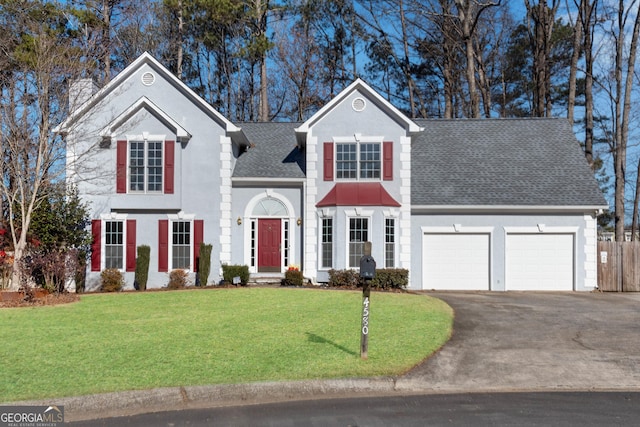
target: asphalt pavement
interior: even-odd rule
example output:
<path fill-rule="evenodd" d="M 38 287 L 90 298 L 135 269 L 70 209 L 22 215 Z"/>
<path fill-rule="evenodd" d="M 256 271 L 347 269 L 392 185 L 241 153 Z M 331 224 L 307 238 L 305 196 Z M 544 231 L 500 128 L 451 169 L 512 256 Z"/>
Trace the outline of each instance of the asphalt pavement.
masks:
<path fill-rule="evenodd" d="M 21 404 L 64 405 L 66 421 L 119 416 L 162 411 L 262 403 L 361 396 L 382 396 L 490 392 L 583 391 L 640 391 L 640 294 L 630 293 L 424 292 L 448 303 L 456 312 L 453 337 L 441 350 L 406 374 L 396 378 L 370 378 L 317 381 L 280 382 L 208 386 L 178 387 L 74 397 L 44 401 L 21 402 Z"/>

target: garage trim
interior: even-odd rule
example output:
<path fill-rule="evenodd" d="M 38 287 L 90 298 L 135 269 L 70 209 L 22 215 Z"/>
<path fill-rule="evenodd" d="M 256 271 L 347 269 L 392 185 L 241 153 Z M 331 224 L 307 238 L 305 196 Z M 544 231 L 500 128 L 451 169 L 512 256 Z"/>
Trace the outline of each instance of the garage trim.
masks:
<path fill-rule="evenodd" d="M 505 277 L 505 290 L 511 290 L 515 289 L 510 284 L 510 277 L 513 273 L 509 271 L 509 258 L 511 251 L 509 244 L 509 235 L 571 235 L 573 239 L 572 250 L 572 258 L 571 262 L 572 268 L 572 277 L 571 290 L 576 290 L 577 258 L 577 242 L 579 227 L 561 227 L 554 226 L 550 227 L 543 224 L 537 224 L 536 226 L 522 227 L 503 227 L 505 234 L 505 249 L 504 253 Z"/>

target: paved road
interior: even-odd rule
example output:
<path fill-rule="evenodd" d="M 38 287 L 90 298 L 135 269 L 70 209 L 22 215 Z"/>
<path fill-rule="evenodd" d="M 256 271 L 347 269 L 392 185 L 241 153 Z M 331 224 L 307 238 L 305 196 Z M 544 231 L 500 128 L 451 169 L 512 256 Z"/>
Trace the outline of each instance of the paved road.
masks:
<path fill-rule="evenodd" d="M 386 427 L 393 426 L 516 426 L 520 427 L 541 426 L 575 426 L 590 427 L 613 426 L 637 426 L 640 419 L 640 393 L 595 393 L 548 392 L 544 393 L 470 394 L 456 394 L 384 397 L 380 398 L 351 398 L 289 402 L 273 404 L 240 406 L 156 413 L 75 423 L 69 426 L 101 426 L 105 427 L 138 426 L 196 427 L 215 426 L 253 427 L 270 426 L 286 427 L 301 426 L 307 427 L 348 426 Z"/>

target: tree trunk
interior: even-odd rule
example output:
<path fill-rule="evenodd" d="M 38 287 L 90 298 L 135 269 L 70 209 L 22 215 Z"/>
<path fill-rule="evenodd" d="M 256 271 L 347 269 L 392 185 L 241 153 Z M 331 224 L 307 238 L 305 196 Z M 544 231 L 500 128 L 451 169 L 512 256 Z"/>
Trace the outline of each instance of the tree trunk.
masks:
<path fill-rule="evenodd" d="M 260 46 L 260 92 L 259 121 L 264 122 L 269 121 L 268 83 L 267 72 L 267 46 Z M 269 0 L 256 0 L 255 4 L 256 10 L 256 17 L 258 24 L 258 36 L 260 40 L 266 39 L 267 25 L 267 14 L 269 6 Z"/>
<path fill-rule="evenodd" d="M 476 87 L 475 70 L 475 55 L 472 36 L 472 32 L 474 17 L 473 3 L 469 0 L 454 0 L 458 10 L 458 16 L 461 26 L 461 34 L 465 46 L 466 68 L 466 78 L 468 87 L 470 107 L 470 114 L 472 118 L 480 118 L 479 99 Z"/>
<path fill-rule="evenodd" d="M 570 65 L 568 102 L 567 107 L 567 118 L 572 126 L 574 122 L 574 114 L 576 91 L 576 86 L 578 62 L 582 51 L 583 31 L 582 16 L 582 3 L 579 7 L 579 14 L 574 24 L 574 28 L 572 54 Z M 585 0 L 581 0 L 583 4 Z"/>
<path fill-rule="evenodd" d="M 585 142 L 584 144 L 585 156 L 589 165 L 593 167 L 593 142 L 594 124 L 593 109 L 594 105 L 593 94 L 593 66 L 594 62 L 593 55 L 593 37 L 594 23 L 596 16 L 596 12 L 597 0 L 581 0 L 580 14 L 584 35 L 584 50 L 585 72 Z"/>
<path fill-rule="evenodd" d="M 534 115 L 538 117 L 543 117 L 550 116 L 552 108 L 551 89 L 551 78 L 550 74 L 551 62 L 550 54 L 551 50 L 551 40 L 556 13 L 559 5 L 559 0 L 553 0 L 551 8 L 547 6 L 546 1 L 539 0 L 537 4 L 532 5 L 529 0 L 525 0 L 525 4 L 529 20 L 533 21 L 533 28 L 529 28 L 529 33 L 533 49 L 534 102 Z"/>
<path fill-rule="evenodd" d="M 626 160 L 631 100 L 631 94 L 635 64 L 638 38 L 640 31 L 640 3 L 636 14 L 627 63 L 626 76 L 623 89 L 623 67 L 624 31 L 625 14 L 624 9 L 624 0 L 620 0 L 619 5 L 618 19 L 619 31 L 616 49 L 616 100 L 616 149 L 614 154 L 615 158 L 615 223 L 616 241 L 624 241 L 625 215 L 625 208 Z M 620 102 L 620 96 L 624 92 L 622 106 Z"/>
<path fill-rule="evenodd" d="M 178 25 L 177 48 L 176 75 L 181 81 L 183 77 L 183 39 L 184 28 L 183 17 L 183 4 L 182 0 L 178 0 L 177 5 Z"/>
<path fill-rule="evenodd" d="M 103 58 L 104 74 L 104 79 L 103 83 L 107 84 L 110 80 L 111 56 L 111 39 L 110 35 L 111 29 L 110 19 L 112 10 L 111 5 L 111 0 L 103 0 L 102 5 L 102 18 L 103 22 L 102 39 Z"/>

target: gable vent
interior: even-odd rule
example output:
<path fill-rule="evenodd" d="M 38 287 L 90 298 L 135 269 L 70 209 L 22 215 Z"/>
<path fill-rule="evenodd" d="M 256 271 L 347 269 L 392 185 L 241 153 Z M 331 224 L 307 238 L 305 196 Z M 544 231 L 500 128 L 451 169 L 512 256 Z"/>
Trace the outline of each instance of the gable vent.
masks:
<path fill-rule="evenodd" d="M 149 72 L 145 72 L 142 76 L 141 78 L 144 85 L 148 86 L 152 85 L 155 81 L 155 76 L 153 73 Z"/>
<path fill-rule="evenodd" d="M 364 110 L 366 106 L 366 102 L 363 98 L 357 97 L 359 98 L 355 98 L 352 102 L 352 107 L 356 112 L 360 112 Z"/>

